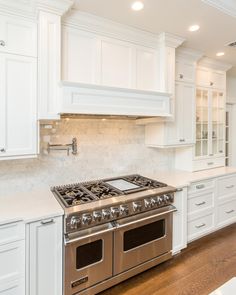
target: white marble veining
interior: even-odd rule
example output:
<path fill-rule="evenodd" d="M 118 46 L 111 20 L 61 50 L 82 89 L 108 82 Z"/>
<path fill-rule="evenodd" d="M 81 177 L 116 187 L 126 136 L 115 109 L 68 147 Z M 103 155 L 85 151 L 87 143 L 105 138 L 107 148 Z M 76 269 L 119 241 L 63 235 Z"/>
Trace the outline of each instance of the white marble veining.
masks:
<path fill-rule="evenodd" d="M 11 195 L 15 193 L 35 190 L 48 189 L 52 186 L 60 184 L 64 184 L 82 181 L 135 173 L 145 174 L 152 173 L 168 169 L 174 154 L 170 151 L 165 151 L 146 147 L 144 141 L 144 126 L 137 126 L 134 120 L 122 120 L 80 119 L 64 119 L 53 123 L 52 128 L 44 128 L 49 126 L 41 126 L 41 153 L 37 159 L 31 159 L 7 161 L 0 161 L 0 196 Z M 74 156 L 67 156 L 65 151 L 53 151 L 48 155 L 46 151 L 47 142 L 56 143 L 70 143 L 73 137 L 77 137 L 78 143 L 78 155 Z"/>

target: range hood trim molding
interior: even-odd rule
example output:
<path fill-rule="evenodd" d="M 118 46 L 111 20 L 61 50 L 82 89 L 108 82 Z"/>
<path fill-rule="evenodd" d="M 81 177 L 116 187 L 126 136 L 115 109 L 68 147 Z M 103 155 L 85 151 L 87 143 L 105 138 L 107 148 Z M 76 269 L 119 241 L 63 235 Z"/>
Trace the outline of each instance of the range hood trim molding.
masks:
<path fill-rule="evenodd" d="M 67 114 L 83 114 L 129 116 L 165 117 L 170 115 L 170 100 L 171 94 L 167 93 L 152 91 L 147 91 L 134 89 L 130 89 L 90 84 L 78 83 L 65 81 L 61 81 L 60 85 L 62 88 L 62 97 L 60 113 Z"/>

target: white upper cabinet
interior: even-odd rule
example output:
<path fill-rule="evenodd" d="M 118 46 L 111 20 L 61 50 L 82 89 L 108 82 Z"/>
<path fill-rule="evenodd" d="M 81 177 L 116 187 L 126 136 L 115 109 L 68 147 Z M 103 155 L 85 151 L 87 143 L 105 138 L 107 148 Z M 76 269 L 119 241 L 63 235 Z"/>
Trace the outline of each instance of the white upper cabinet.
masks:
<path fill-rule="evenodd" d="M 193 68 L 193 63 L 190 61 L 182 59 L 177 59 L 176 62 L 176 75 L 175 77 L 176 81 L 184 82 L 195 83 L 195 72 L 196 70 L 194 66 Z"/>
<path fill-rule="evenodd" d="M 215 88 L 224 90 L 226 86 L 226 72 L 212 69 L 200 66 L 200 67 L 197 68 L 196 77 L 196 83 L 198 86 Z"/>
<path fill-rule="evenodd" d="M 37 67 L 37 62 L 35 58 L 17 55 L 0 53 L 0 67 L 1 71 L 0 80 L 0 149 L 0 157 L 10 157 L 36 155 L 37 151 L 37 122 L 36 113 Z"/>
<path fill-rule="evenodd" d="M 0 52 L 4 52 L 22 55 L 28 56 L 32 56 L 37 57 L 37 27 L 36 23 L 16 17 L 9 17 L 1 15 L 0 20 Z"/>
<path fill-rule="evenodd" d="M 136 85 L 137 89 L 150 90 L 158 90 L 158 71 L 159 67 L 158 58 L 158 52 L 154 50 L 146 48 L 141 48 L 141 47 L 136 49 Z"/>
<path fill-rule="evenodd" d="M 108 40 L 101 40 L 101 84 L 107 86 L 111 86 L 125 88 L 132 88 L 132 47 L 126 42 L 112 40 L 106 39 Z"/>
<path fill-rule="evenodd" d="M 63 52 L 62 61 L 62 80 L 74 82 L 89 83 L 96 84 L 100 82 L 97 79 L 98 75 L 97 71 L 98 67 L 98 58 L 97 54 L 99 50 L 100 46 L 100 42 L 98 42 L 93 34 L 85 33 L 80 31 L 76 29 L 63 27 L 63 33 L 62 40 L 63 38 L 62 47 L 62 54 Z"/>

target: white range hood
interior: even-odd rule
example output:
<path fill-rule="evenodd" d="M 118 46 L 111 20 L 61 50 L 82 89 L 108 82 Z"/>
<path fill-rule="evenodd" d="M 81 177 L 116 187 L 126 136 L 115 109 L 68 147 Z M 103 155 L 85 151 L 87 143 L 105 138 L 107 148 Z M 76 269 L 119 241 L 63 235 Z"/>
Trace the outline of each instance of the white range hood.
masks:
<path fill-rule="evenodd" d="M 133 89 L 129 89 L 96 85 L 79 83 L 67 82 L 61 82 L 62 90 L 62 94 L 60 112 L 62 114 L 75 114 L 98 115 L 132 116 L 143 117 L 170 116 L 170 98 L 171 94 L 153 91 L 148 91 Z"/>

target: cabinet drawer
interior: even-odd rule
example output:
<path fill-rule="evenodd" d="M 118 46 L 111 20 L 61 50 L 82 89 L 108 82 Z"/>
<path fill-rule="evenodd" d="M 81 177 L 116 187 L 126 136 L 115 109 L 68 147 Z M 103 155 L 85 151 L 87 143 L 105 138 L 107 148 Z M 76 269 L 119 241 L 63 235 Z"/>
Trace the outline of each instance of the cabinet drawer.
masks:
<path fill-rule="evenodd" d="M 225 196 L 226 195 L 233 194 L 231 193 L 236 193 L 236 175 L 233 175 L 226 178 L 222 178 L 218 179 L 218 197 L 221 198 Z"/>
<path fill-rule="evenodd" d="M 16 241 L 23 239 L 24 239 L 24 236 L 25 228 L 23 223 L 9 223 L 0 226 L 0 245 L 1 245 Z"/>
<path fill-rule="evenodd" d="M 24 241 L 20 241 L 16 242 L 0 246 L 0 262 L 1 260 L 0 267 L 0 286 L 4 285 L 17 280 L 23 277 L 24 277 Z"/>
<path fill-rule="evenodd" d="M 188 214 L 192 214 L 197 213 L 204 209 L 206 209 L 213 208 L 214 204 L 214 193 L 210 192 L 199 196 L 195 196 L 188 199 Z"/>
<path fill-rule="evenodd" d="M 209 214 L 209 215 L 193 220 L 189 222 L 188 223 L 188 241 L 195 239 L 205 234 L 206 234 L 214 229 L 214 218 L 213 214 Z"/>
<path fill-rule="evenodd" d="M 230 221 L 231 220 L 235 220 L 236 218 L 236 200 L 233 200 L 233 201 L 223 204 L 218 207 L 218 224 L 226 223 Z"/>
<path fill-rule="evenodd" d="M 225 164 L 225 157 L 220 157 L 218 158 L 211 158 L 199 160 L 194 160 L 193 163 L 193 171 L 197 171 L 209 169 L 224 166 Z"/>
<path fill-rule="evenodd" d="M 188 194 L 195 193 L 203 191 L 210 189 L 213 189 L 214 187 L 214 180 L 212 179 L 208 180 L 206 180 L 194 183 L 189 186 L 188 190 Z"/>

